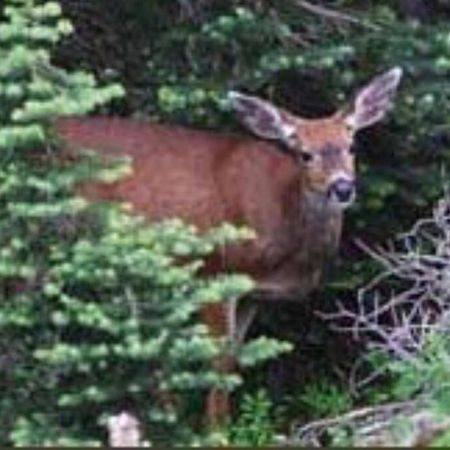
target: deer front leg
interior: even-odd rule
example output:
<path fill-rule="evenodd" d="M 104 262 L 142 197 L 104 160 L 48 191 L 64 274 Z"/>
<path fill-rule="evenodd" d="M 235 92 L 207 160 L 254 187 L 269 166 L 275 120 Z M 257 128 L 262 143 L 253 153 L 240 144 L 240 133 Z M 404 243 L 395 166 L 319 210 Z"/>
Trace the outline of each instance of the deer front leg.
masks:
<path fill-rule="evenodd" d="M 256 314 L 257 310 L 256 305 L 251 302 L 242 301 L 238 306 L 239 299 L 235 299 L 227 304 L 222 304 L 210 305 L 204 308 L 203 313 L 203 320 L 208 325 L 211 335 L 217 337 L 227 337 L 234 348 L 242 344 L 246 334 Z M 229 395 L 225 390 L 216 388 L 208 394 L 206 407 L 207 421 L 209 426 L 214 427 L 226 422 L 230 414 L 230 404 Z M 234 355 L 231 353 L 220 356 L 214 363 L 214 368 L 220 373 L 225 374 L 235 372 L 238 368 Z"/>
<path fill-rule="evenodd" d="M 203 320 L 209 328 L 210 334 L 214 337 L 226 337 L 230 338 L 233 327 L 235 313 L 229 309 L 234 309 L 232 305 L 224 304 L 213 304 L 205 307 L 202 311 Z M 224 424 L 228 418 L 230 413 L 230 406 L 229 395 L 226 390 L 218 388 L 214 388 L 207 394 L 206 405 L 206 418 L 208 426 L 213 428 Z M 217 358 L 214 362 L 214 368 L 220 373 L 226 374 L 235 371 L 235 360 L 231 354 L 225 354 Z"/>

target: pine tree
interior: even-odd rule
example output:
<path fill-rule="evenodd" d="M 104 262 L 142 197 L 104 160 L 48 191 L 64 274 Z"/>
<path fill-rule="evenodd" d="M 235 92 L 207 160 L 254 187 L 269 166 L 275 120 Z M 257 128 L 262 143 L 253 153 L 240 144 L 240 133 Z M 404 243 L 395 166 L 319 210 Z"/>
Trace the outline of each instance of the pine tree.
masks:
<path fill-rule="evenodd" d="M 187 443 L 195 429 L 199 430 L 198 414 L 189 420 L 189 413 L 200 411 L 204 393 L 214 385 L 230 390 L 240 382 L 238 376 L 215 373 L 212 362 L 218 353 L 226 350 L 227 342 L 210 337 L 207 328 L 198 320 L 198 311 L 207 301 L 234 298 L 251 288 L 251 281 L 239 275 L 225 275 L 214 278 L 199 277 L 204 257 L 218 246 L 250 236 L 248 232 L 225 225 L 201 237 L 194 228 L 177 221 L 150 225 L 118 206 L 91 204 L 74 193 L 76 184 L 92 176 L 112 181 L 128 169 L 126 162 L 117 162 L 106 167 L 88 151 L 78 162 L 66 163 L 52 134 L 52 118 L 59 115 L 84 114 L 123 94 L 118 85 L 99 87 L 92 76 L 83 72 L 70 73 L 53 65 L 49 54 L 59 40 L 71 32 L 70 23 L 63 19 L 59 3 L 30 0 L 9 0 L 4 8 L 5 21 L 0 26 L 0 149 L 3 155 L 0 170 L 0 369 L 0 417 L 2 428 L 0 443 L 19 445 L 104 445 L 106 418 L 124 409 L 132 409 L 153 441 Z M 247 364 L 256 363 L 287 349 L 286 345 L 262 338 L 243 347 L 242 354 Z"/>

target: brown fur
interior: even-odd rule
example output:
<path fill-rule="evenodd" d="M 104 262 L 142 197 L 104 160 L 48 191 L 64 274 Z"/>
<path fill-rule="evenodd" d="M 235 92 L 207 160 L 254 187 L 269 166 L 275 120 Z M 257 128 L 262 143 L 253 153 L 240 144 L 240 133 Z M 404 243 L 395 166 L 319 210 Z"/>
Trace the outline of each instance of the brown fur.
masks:
<path fill-rule="evenodd" d="M 71 149 L 92 148 L 109 157 L 128 155 L 133 160 L 133 171 L 131 175 L 115 183 L 91 183 L 83 187 L 84 194 L 91 198 L 131 203 L 136 211 L 155 221 L 177 216 L 205 230 L 225 221 L 248 226 L 256 231 L 258 238 L 250 243 L 230 248 L 211 260 L 210 271 L 233 270 L 248 273 L 262 286 L 271 286 L 278 294 L 302 297 L 309 289 L 311 274 L 321 270 L 320 261 L 311 260 L 332 253 L 338 242 L 341 224 L 341 211 L 326 209 L 314 204 L 314 193 L 323 193 L 336 170 L 344 170 L 353 176 L 353 156 L 346 151 L 351 143 L 351 135 L 336 119 L 328 119 L 308 122 L 300 121 L 299 128 L 305 147 L 318 154 L 329 144 L 337 146 L 339 154 L 332 165 L 321 159 L 307 169 L 302 167 L 292 158 L 284 154 L 273 144 L 257 139 L 232 135 L 227 135 L 120 119 L 92 118 L 88 119 L 63 119 L 56 123 L 57 134 Z M 309 266 L 306 274 L 303 269 Z"/>
<path fill-rule="evenodd" d="M 240 245 L 233 245 L 208 260 L 208 272 L 231 270 L 246 273 L 255 279 L 259 296 L 274 299 L 287 298 L 301 300 L 320 282 L 323 265 L 337 249 L 341 228 L 342 210 L 326 206 L 322 198 L 336 172 L 343 171 L 353 178 L 353 157 L 348 151 L 352 141 L 352 134 L 339 115 L 327 119 L 311 121 L 296 119 L 296 128 L 303 148 L 316 155 L 314 162 L 307 165 L 282 152 L 276 145 L 264 140 L 235 135 L 221 135 L 209 132 L 121 119 L 96 118 L 82 119 L 63 119 L 55 122 L 55 131 L 72 154 L 82 148 L 95 149 L 107 158 L 126 155 L 132 158 L 132 175 L 112 184 L 90 183 L 81 188 L 88 198 L 132 203 L 134 209 L 153 221 L 178 216 L 204 230 L 224 222 L 247 226 L 256 231 L 258 237 L 254 241 Z M 228 312 L 220 306 L 205 311 L 204 317 L 215 336 L 229 333 Z M 213 392 L 207 401 L 209 421 L 214 424 L 228 413 L 228 402 L 224 393 Z M 230 370 L 231 364 L 226 357 L 217 362 L 222 370 Z"/>

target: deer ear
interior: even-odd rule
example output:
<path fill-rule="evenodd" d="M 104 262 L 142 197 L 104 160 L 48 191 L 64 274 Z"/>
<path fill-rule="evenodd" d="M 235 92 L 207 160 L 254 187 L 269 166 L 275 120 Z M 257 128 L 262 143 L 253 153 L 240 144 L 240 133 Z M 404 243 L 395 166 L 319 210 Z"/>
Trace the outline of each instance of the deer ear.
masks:
<path fill-rule="evenodd" d="M 245 95 L 235 91 L 228 92 L 228 98 L 233 109 L 236 113 L 240 121 L 251 131 L 258 136 L 267 139 L 273 139 L 285 141 L 295 132 L 295 128 L 288 118 L 288 114 L 281 111 L 273 105 L 256 97 Z"/>
<path fill-rule="evenodd" d="M 371 83 L 364 87 L 357 95 L 354 104 L 353 111 L 346 116 L 346 121 L 350 127 L 356 131 L 374 124 L 382 119 L 391 107 L 393 99 L 396 93 L 403 72 L 400 67 L 396 67 L 372 79 Z"/>

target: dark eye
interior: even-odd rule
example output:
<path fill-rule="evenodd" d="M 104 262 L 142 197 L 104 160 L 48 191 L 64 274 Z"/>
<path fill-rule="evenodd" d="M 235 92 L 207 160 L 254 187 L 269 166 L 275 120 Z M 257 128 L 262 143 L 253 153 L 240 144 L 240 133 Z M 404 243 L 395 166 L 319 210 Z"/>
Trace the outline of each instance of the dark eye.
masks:
<path fill-rule="evenodd" d="M 311 162 L 313 158 L 313 157 L 312 153 L 304 151 L 303 150 L 300 154 L 301 159 L 305 162 Z"/>

